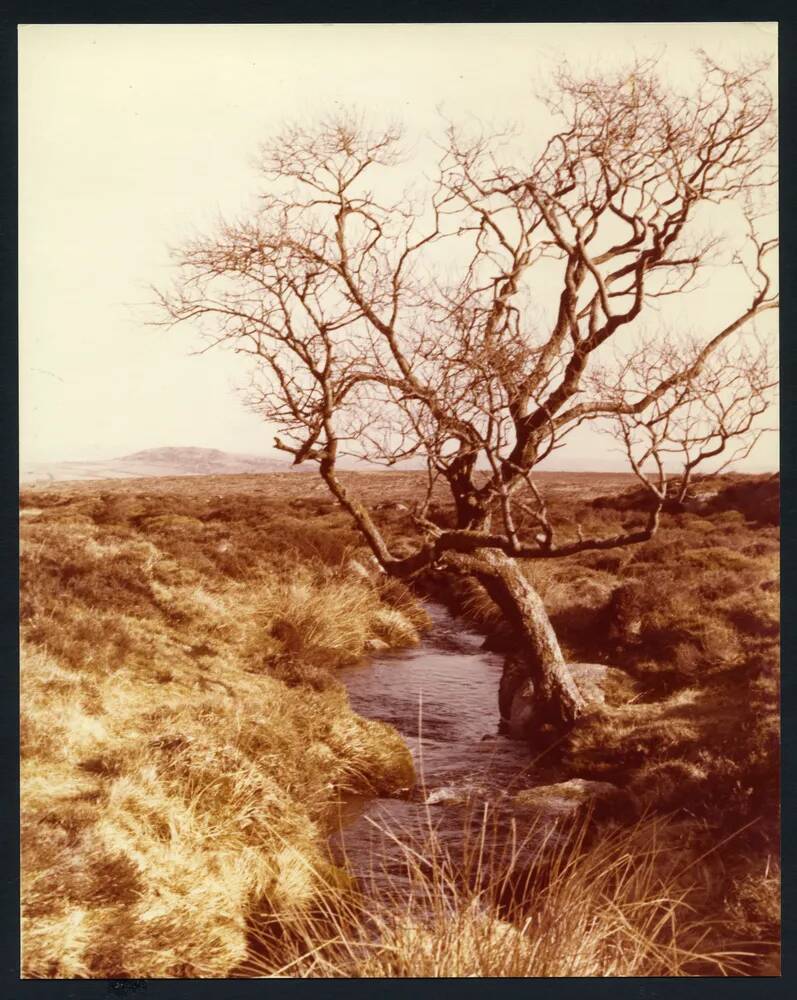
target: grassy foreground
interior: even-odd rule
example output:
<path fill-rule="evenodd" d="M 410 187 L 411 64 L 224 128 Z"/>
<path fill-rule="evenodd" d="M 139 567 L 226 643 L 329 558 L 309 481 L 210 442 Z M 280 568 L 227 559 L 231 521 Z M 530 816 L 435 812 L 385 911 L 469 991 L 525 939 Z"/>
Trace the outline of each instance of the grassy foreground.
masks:
<path fill-rule="evenodd" d="M 324 865 L 321 819 L 331 799 L 345 790 L 394 792 L 413 783 L 410 754 L 394 729 L 353 715 L 344 692 L 322 667 L 357 659 L 374 640 L 393 645 L 417 641 L 418 609 L 395 587 L 387 594 L 345 570 L 346 542 L 329 533 L 326 551 L 297 560 L 289 542 L 293 521 L 276 511 L 273 525 L 250 524 L 245 506 L 234 503 L 200 521 L 175 494 L 171 511 L 161 497 L 134 501 L 89 491 L 76 500 L 48 492 L 22 511 L 22 835 L 24 975 L 35 977 L 147 977 L 224 976 L 246 956 L 248 921 L 255 904 L 286 912 L 301 907 L 329 874 Z"/>
<path fill-rule="evenodd" d="M 590 815 L 559 828 L 533 819 L 519 822 L 499 847 L 491 846 L 496 818 L 487 809 L 481 816 L 480 835 L 454 857 L 435 833 L 431 821 L 424 841 L 415 847 L 402 840 L 391 863 L 401 874 L 364 891 L 341 894 L 330 885 L 317 904 L 282 922 L 276 935 L 267 923 L 260 926 L 251 955 L 241 971 L 250 976 L 391 977 L 561 977 L 741 975 L 751 972 L 751 951 L 718 942 L 728 926 L 722 915 L 708 918 L 693 907 L 704 869 L 701 855 L 675 847 L 670 821 L 648 816 L 633 824 L 600 828 L 600 837 Z"/>
<path fill-rule="evenodd" d="M 404 586 L 369 577 L 356 535 L 310 475 L 287 475 L 75 484 L 27 490 L 22 496 L 22 781 L 23 975 L 31 977 L 155 977 L 255 975 L 664 975 L 771 972 L 777 963 L 779 869 L 777 859 L 777 528 L 739 505 L 671 516 L 658 537 L 642 547 L 529 566 L 570 658 L 615 664 L 605 709 L 584 719 L 556 752 L 566 773 L 612 781 L 626 794 L 633 822 L 572 830 L 552 857 L 526 867 L 518 890 L 518 843 L 499 859 L 475 851 L 466 882 L 432 840 L 421 857 L 405 849 L 414 898 L 361 899 L 325 858 L 325 825 L 331 803 L 346 791 L 393 793 L 413 783 L 410 755 L 394 729 L 354 715 L 332 669 L 374 649 L 416 642 L 425 616 Z M 571 477 L 550 489 L 564 528 L 609 531 L 635 512 L 595 501 L 613 483 Z M 420 488 L 413 476 L 364 476 L 358 485 L 385 502 L 377 517 L 398 546 L 412 532 L 405 506 Z M 508 639 L 476 586 L 452 582 L 450 599 L 501 647 Z"/>

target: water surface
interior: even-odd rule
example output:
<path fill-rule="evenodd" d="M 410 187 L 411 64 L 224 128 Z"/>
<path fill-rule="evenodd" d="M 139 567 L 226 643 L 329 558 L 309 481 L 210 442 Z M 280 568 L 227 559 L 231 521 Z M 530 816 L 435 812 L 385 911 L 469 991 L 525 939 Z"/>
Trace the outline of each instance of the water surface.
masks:
<path fill-rule="evenodd" d="M 483 637 L 452 616 L 441 604 L 426 604 L 433 623 L 418 647 L 376 655 L 367 662 L 341 670 L 339 675 L 347 688 L 353 709 L 365 717 L 389 722 L 401 733 L 413 753 L 419 783 L 406 799 L 373 798 L 348 801 L 341 810 L 338 832 L 332 837 L 333 852 L 356 876 L 396 881 L 404 867 L 404 854 L 393 838 L 425 848 L 430 827 L 453 854 L 472 851 L 481 838 L 485 811 L 489 818 L 493 850 L 511 850 L 513 810 L 510 796 L 535 783 L 534 764 L 528 746 L 499 734 L 498 690 L 504 657 L 482 650 Z"/>

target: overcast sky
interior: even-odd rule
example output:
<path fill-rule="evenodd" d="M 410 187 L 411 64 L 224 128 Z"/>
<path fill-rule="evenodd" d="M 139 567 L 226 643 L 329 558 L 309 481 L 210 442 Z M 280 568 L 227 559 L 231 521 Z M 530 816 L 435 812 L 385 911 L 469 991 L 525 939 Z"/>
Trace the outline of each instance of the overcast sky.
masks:
<path fill-rule="evenodd" d="M 168 247 L 210 224 L 221 213 L 234 214 L 250 203 L 259 183 L 251 162 L 260 142 L 294 115 L 309 120 L 337 104 L 356 105 L 377 116 L 402 118 L 419 149 L 440 127 L 440 111 L 453 120 L 472 114 L 489 123 L 516 119 L 531 127 L 540 115 L 534 96 L 562 56 L 577 66 L 607 68 L 635 55 L 659 54 L 665 73 L 682 84 L 695 78 L 694 49 L 702 47 L 721 61 L 776 53 L 775 25 L 747 24 L 593 25 L 143 26 L 31 26 L 20 28 L 20 104 L 21 454 L 24 461 L 113 457 L 148 447 L 190 445 L 269 455 L 274 431 L 244 409 L 234 388 L 247 380 L 240 358 L 221 352 L 189 356 L 196 344 L 187 328 L 166 333 L 145 325 L 149 284 L 163 285 L 169 277 Z M 558 458 L 558 467 L 591 468 L 622 467 L 621 459 L 607 454 L 607 439 L 582 433 Z M 752 470 L 777 466 L 777 443 L 774 433 L 761 442 L 746 466 Z"/>

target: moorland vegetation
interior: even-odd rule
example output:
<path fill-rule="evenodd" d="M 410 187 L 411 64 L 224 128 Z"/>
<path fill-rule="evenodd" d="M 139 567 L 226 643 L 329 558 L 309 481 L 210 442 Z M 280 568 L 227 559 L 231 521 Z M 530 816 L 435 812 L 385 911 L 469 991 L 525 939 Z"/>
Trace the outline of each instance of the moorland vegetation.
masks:
<path fill-rule="evenodd" d="M 43 485 L 23 491 L 21 517 L 23 975 L 30 977 L 217 977 L 235 974 L 340 975 L 576 975 L 761 974 L 778 968 L 778 566 L 777 479 L 726 476 L 702 485 L 704 499 L 665 513 L 657 537 L 639 546 L 521 564 L 542 595 L 568 660 L 611 664 L 602 703 L 541 752 L 562 775 L 611 781 L 621 796 L 610 811 L 590 814 L 520 874 L 514 844 L 499 858 L 473 860 L 474 878 L 462 879 L 441 856 L 423 866 L 408 847 L 407 860 L 424 906 L 386 897 L 365 907 L 346 873 L 330 862 L 324 844 L 335 802 L 348 793 L 403 795 L 415 780 L 410 752 L 392 727 L 353 714 L 334 669 L 375 649 L 417 643 L 427 619 L 419 598 L 431 591 L 484 630 L 487 644 L 512 655 L 513 638 L 478 584 L 462 575 L 407 585 L 372 570 L 361 536 L 315 477 L 296 474 Z M 551 475 L 547 491 L 559 523 L 605 533 L 638 516 L 632 478 Z M 367 498 L 394 551 L 416 544 L 410 508 L 424 478 L 416 473 L 345 474 Z M 453 513 L 442 491 L 428 514 L 442 525 Z"/>

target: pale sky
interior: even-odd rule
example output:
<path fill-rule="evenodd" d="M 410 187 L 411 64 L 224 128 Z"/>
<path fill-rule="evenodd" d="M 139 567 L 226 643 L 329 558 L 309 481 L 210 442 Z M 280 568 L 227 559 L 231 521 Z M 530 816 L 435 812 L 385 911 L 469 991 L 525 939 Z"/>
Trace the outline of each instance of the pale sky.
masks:
<path fill-rule="evenodd" d="M 577 67 L 614 65 L 631 56 L 659 55 L 666 73 L 681 83 L 695 76 L 694 50 L 701 47 L 721 61 L 777 54 L 775 24 L 530 25 L 353 25 L 325 26 L 35 25 L 20 28 L 20 322 L 21 460 L 106 459 L 153 446 L 200 446 L 257 454 L 272 454 L 273 429 L 244 409 L 234 388 L 247 380 L 240 358 L 225 352 L 189 356 L 198 343 L 187 327 L 169 333 L 146 326 L 148 287 L 169 282 L 168 247 L 211 225 L 219 213 L 235 214 L 251 203 L 260 185 L 251 161 L 260 143 L 297 114 L 306 122 L 338 105 L 355 105 L 378 118 L 402 118 L 421 160 L 441 122 L 440 112 L 454 120 L 473 115 L 488 123 L 545 121 L 534 100 L 551 68 L 564 56 Z M 557 454 L 559 468 L 622 468 L 622 459 L 608 456 L 606 438 L 581 433 L 570 448 Z M 743 467 L 752 470 L 777 467 L 777 435 L 769 434 Z"/>

